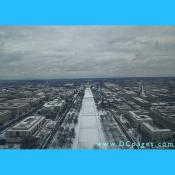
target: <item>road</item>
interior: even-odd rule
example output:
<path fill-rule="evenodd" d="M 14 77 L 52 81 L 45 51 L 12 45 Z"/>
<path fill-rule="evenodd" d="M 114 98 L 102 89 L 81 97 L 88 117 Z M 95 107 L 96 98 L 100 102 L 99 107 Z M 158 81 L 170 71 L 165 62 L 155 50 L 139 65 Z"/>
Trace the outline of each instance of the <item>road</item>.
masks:
<path fill-rule="evenodd" d="M 68 112 L 69 112 L 73 105 L 76 99 L 76 98 L 74 98 L 69 106 L 61 116 L 58 114 L 56 118 L 56 125 L 52 131 L 51 130 L 51 134 L 50 134 L 45 142 L 41 147 L 43 149 L 47 149 L 50 145 L 55 135 L 58 131 L 59 128 L 65 119 L 66 116 Z M 79 95 L 78 92 L 76 96 L 77 97 Z"/>
<path fill-rule="evenodd" d="M 22 115 L 21 115 L 18 117 L 14 119 L 8 123 L 3 125 L 3 126 L 0 127 L 0 134 L 4 133 L 7 129 L 14 125 L 18 122 L 31 115 L 37 111 L 37 110 L 41 108 L 43 104 L 40 105 L 32 109 L 26 113 Z"/>
<path fill-rule="evenodd" d="M 115 113 L 111 110 L 109 111 L 112 113 L 115 120 L 118 124 L 127 138 L 129 142 L 130 140 L 131 143 L 135 143 L 136 142 L 134 138 L 128 133 L 125 127 L 122 123 L 119 118 L 117 118 Z M 134 148 L 137 149 L 136 145 Z"/>

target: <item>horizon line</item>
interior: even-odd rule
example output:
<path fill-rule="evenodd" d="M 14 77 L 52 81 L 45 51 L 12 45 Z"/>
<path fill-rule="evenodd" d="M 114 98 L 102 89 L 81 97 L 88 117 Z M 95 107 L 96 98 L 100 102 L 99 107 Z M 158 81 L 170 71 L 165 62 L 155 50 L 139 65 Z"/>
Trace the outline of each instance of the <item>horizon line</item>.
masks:
<path fill-rule="evenodd" d="M 175 76 L 137 76 L 139 77 L 135 76 L 124 76 L 120 77 L 89 77 L 73 78 L 39 78 L 31 79 L 33 78 L 25 79 L 0 79 L 0 81 L 30 81 L 45 80 L 72 80 L 87 79 L 118 79 L 133 78 L 175 78 Z"/>

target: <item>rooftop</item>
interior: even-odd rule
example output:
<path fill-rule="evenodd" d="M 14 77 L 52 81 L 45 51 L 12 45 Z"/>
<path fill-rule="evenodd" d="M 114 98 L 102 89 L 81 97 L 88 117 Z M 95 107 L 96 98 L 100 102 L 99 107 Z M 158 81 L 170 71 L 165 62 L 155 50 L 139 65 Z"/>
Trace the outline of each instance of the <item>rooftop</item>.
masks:
<path fill-rule="evenodd" d="M 44 104 L 44 107 L 59 107 L 63 105 L 64 101 L 64 100 L 59 101 L 61 100 L 58 99 L 54 99 L 56 100 L 50 101 Z"/>
<path fill-rule="evenodd" d="M 8 110 L 0 110 L 0 115 L 8 113 L 10 113 L 10 111 Z"/>
<path fill-rule="evenodd" d="M 143 103 L 149 103 L 149 102 L 141 98 L 137 97 L 134 97 L 132 98 Z"/>
<path fill-rule="evenodd" d="M 168 129 L 163 129 L 158 127 L 158 126 L 145 122 L 142 124 L 151 131 L 154 132 L 169 132 L 172 130 Z"/>
<path fill-rule="evenodd" d="M 129 114 L 133 116 L 131 117 L 133 117 L 137 120 L 152 120 L 150 116 L 144 114 L 140 115 L 139 116 L 136 112 L 132 111 L 129 111 Z"/>
<path fill-rule="evenodd" d="M 28 117 L 17 124 L 10 129 L 11 130 L 27 130 L 34 126 L 36 124 L 40 121 L 46 118 L 43 116 L 30 116 Z"/>
<path fill-rule="evenodd" d="M 10 106 L 10 108 L 22 106 L 26 105 L 28 103 L 18 103 L 20 102 L 16 103 L 17 102 L 13 103 L 0 103 L 0 108 L 3 108 L 1 107 L 5 108 L 9 108 Z"/>

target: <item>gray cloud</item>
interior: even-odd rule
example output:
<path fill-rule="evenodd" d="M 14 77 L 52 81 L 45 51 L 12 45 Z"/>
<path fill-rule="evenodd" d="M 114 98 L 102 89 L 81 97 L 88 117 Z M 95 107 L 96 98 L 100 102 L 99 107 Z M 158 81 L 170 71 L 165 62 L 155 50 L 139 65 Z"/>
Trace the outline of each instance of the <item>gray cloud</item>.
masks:
<path fill-rule="evenodd" d="M 163 27 L 156 26 L 158 27 L 116 26 L 58 26 L 16 27 L 8 27 L 0 26 L 0 79 L 24 79 L 47 78 L 68 78 L 91 77 L 145 76 L 175 76 L 175 27 Z"/>

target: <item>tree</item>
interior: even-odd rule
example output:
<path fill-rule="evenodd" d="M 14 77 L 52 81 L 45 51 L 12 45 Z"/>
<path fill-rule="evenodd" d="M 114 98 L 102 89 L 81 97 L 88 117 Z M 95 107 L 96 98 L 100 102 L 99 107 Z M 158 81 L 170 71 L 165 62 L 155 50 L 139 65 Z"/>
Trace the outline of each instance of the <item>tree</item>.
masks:
<path fill-rule="evenodd" d="M 4 139 L 0 139 L 0 145 L 5 145 L 6 144 L 6 140 Z"/>
<path fill-rule="evenodd" d="M 76 124 L 78 123 L 78 119 L 76 118 L 75 117 L 73 121 L 75 125 Z"/>
<path fill-rule="evenodd" d="M 71 148 L 71 146 L 73 143 L 71 139 L 67 139 L 67 140 L 66 144 L 68 148 Z"/>
<path fill-rule="evenodd" d="M 59 131 L 61 134 L 64 130 L 64 127 L 61 126 L 59 129 Z"/>
<path fill-rule="evenodd" d="M 60 112 L 60 108 L 61 107 L 57 106 L 54 108 L 54 112 L 59 113 Z"/>
<path fill-rule="evenodd" d="M 70 137 L 74 138 L 75 136 L 75 130 L 76 129 L 72 128 L 71 127 L 70 134 L 69 133 Z"/>
<path fill-rule="evenodd" d="M 64 146 L 66 142 L 66 139 L 63 135 L 58 138 L 58 143 L 59 147 L 63 148 L 63 146 Z"/>
<path fill-rule="evenodd" d="M 21 148 L 24 149 L 30 149 L 37 148 L 39 145 L 39 139 L 35 137 L 26 137 L 28 138 L 24 138 L 22 141 Z"/>
<path fill-rule="evenodd" d="M 67 122 L 70 124 L 72 123 L 72 118 L 70 117 Z"/>

